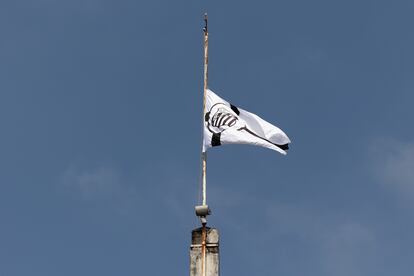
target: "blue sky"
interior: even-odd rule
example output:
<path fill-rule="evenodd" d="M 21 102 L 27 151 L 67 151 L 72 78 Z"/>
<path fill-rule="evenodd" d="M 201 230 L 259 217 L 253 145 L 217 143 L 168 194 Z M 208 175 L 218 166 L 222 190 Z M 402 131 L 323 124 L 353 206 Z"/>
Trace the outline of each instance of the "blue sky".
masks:
<path fill-rule="evenodd" d="M 226 146 L 209 150 L 208 171 L 208 202 L 214 212 L 208 222 L 221 232 L 221 275 L 314 275 L 322 276 L 413 275 L 414 150 L 413 109 L 414 38 L 412 34 L 414 2 L 410 1 L 303 1 L 210 1 L 16 0 L 2 0 L 0 7 L 0 275 L 11 276 L 36 275 L 188 275 L 188 253 L 191 230 L 199 225 L 192 208 L 198 203 L 201 137 L 200 117 L 202 102 L 202 39 L 203 13 L 208 10 L 210 37 L 210 88 L 234 104 L 257 114 L 281 127 L 293 141 L 287 157 L 266 149 L 239 145 Z"/>

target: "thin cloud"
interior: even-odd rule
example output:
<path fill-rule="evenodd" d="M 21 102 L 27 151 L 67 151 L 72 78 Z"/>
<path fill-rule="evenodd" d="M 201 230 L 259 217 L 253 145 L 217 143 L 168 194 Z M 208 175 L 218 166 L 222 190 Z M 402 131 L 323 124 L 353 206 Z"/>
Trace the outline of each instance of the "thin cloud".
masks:
<path fill-rule="evenodd" d="M 133 217 L 153 216 L 164 215 L 180 222 L 184 225 L 189 216 L 194 214 L 193 208 L 195 204 L 196 194 L 196 176 L 188 172 L 188 169 L 177 164 L 172 161 L 166 160 L 161 163 L 156 165 L 160 168 L 157 175 L 148 175 L 144 173 L 149 169 L 143 165 L 133 171 L 125 172 L 113 166 L 97 166 L 90 168 L 74 165 L 68 167 L 62 174 L 59 183 L 60 189 L 68 196 L 82 201 L 87 204 L 102 208 L 115 210 L 119 213 Z M 155 164 L 148 164 L 149 167 Z"/>
<path fill-rule="evenodd" d="M 245 255 L 243 259 L 250 260 L 248 266 L 262 266 L 261 261 L 256 259 L 256 252 L 266 252 L 270 248 L 274 248 L 268 253 L 269 263 L 285 257 L 282 245 L 287 244 L 296 250 L 301 247 L 305 248 L 311 253 L 314 272 L 319 272 L 323 275 L 366 275 L 371 263 L 375 261 L 378 242 L 375 229 L 365 222 L 352 217 L 335 214 L 334 210 L 321 210 L 310 205 L 310 203 L 297 202 L 290 204 L 277 202 L 267 199 L 253 197 L 240 191 L 230 191 L 223 188 L 215 188 L 215 197 L 223 197 L 216 202 L 222 202 L 220 208 L 226 212 L 224 221 L 219 222 L 218 225 L 227 225 L 237 240 L 242 240 L 245 245 L 255 250 L 240 252 Z M 234 210 L 240 210 L 242 206 L 255 206 L 251 214 L 247 210 L 240 215 Z M 299 256 L 301 251 L 293 251 Z M 298 262 L 304 266 L 306 262 Z M 256 223 L 251 223 L 253 219 Z M 246 215 L 249 219 L 245 219 Z M 281 248 L 279 252 L 277 248 Z"/>
<path fill-rule="evenodd" d="M 353 222 L 349 223 L 341 223 L 335 226 L 323 239 L 324 265 L 326 271 L 331 275 L 344 276 L 352 275 L 354 276 L 367 274 L 367 263 L 375 257 L 376 240 L 373 231 L 363 224 Z"/>
<path fill-rule="evenodd" d="M 70 166 L 62 174 L 60 182 L 60 187 L 65 193 L 86 203 L 94 203 L 91 205 L 107 210 L 109 209 L 120 215 L 135 217 L 142 208 L 139 207 L 144 203 L 143 199 L 133 185 L 127 180 L 125 176 L 116 169 L 106 166 L 101 166 L 91 169 L 81 168 L 77 166 Z"/>
<path fill-rule="evenodd" d="M 89 200 L 98 198 L 102 199 L 112 197 L 120 193 L 121 187 L 120 177 L 118 173 L 112 169 L 103 167 L 98 168 L 90 170 L 83 170 L 77 167 L 71 166 L 63 173 L 62 177 L 61 182 L 63 186 L 78 194 L 85 200 Z"/>
<path fill-rule="evenodd" d="M 414 196 L 414 142 L 408 143 L 404 143 L 396 141 L 383 139 L 374 143 L 372 148 L 372 152 L 374 175 L 382 186 L 386 189 L 391 191 L 401 197 L 411 201 Z"/>
<path fill-rule="evenodd" d="M 274 242 L 282 241 L 287 235 L 300 244 L 312 246 L 316 269 L 323 272 L 327 275 L 348 276 L 366 275 L 367 263 L 373 260 L 376 246 L 376 239 L 375 230 L 363 222 L 350 218 L 341 218 L 330 212 L 325 213 L 314 209 L 310 206 L 284 206 L 273 203 L 269 205 L 267 220 L 268 228 L 268 233 L 264 234 L 270 238 L 272 233 L 276 235 Z"/>

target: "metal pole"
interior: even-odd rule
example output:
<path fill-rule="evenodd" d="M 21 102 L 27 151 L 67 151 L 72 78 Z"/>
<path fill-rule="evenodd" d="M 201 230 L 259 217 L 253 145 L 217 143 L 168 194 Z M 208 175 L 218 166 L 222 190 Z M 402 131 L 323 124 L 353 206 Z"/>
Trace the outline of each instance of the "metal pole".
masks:
<path fill-rule="evenodd" d="M 203 105 L 203 121 L 204 123 L 204 118 L 206 102 L 206 96 L 208 85 L 208 17 L 206 12 L 204 15 L 205 26 L 203 30 L 204 32 L 204 84 Z M 206 172 L 207 152 L 203 152 L 202 155 L 202 205 L 207 205 L 206 178 Z"/>
<path fill-rule="evenodd" d="M 204 118 L 206 103 L 206 96 L 208 85 L 208 17 L 206 12 L 204 15 L 205 26 L 203 30 L 204 32 L 204 76 L 203 111 L 203 121 L 204 123 Z M 206 151 L 202 153 L 202 179 L 203 183 L 202 190 L 202 204 L 207 206 L 206 175 L 206 171 L 207 153 Z M 206 229 L 206 225 L 207 224 L 203 223 L 202 228 L 202 276 L 206 276 L 206 235 L 207 237 Z"/>

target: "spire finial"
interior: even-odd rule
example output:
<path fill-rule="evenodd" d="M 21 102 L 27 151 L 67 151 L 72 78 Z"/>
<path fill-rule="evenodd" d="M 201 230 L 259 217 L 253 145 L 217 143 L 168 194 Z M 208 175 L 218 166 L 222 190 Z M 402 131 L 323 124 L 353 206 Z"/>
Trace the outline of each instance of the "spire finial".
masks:
<path fill-rule="evenodd" d="M 208 16 L 206 12 L 204 15 L 204 19 L 205 25 L 203 29 L 203 30 L 206 34 L 208 31 Z"/>

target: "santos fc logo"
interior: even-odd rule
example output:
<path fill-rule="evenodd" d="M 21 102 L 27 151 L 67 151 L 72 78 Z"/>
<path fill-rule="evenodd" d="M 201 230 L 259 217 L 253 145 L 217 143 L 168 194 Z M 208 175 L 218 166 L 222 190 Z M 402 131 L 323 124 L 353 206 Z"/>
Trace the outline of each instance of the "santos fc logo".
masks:
<path fill-rule="evenodd" d="M 214 134 L 220 133 L 231 127 L 235 126 L 239 121 L 237 108 L 234 107 L 235 110 L 222 103 L 217 103 L 212 106 L 205 116 L 205 120 L 209 131 Z"/>

